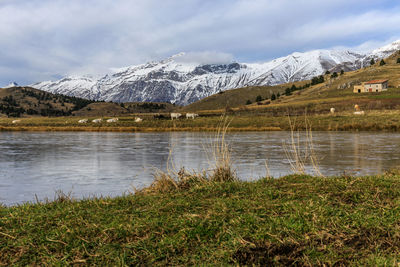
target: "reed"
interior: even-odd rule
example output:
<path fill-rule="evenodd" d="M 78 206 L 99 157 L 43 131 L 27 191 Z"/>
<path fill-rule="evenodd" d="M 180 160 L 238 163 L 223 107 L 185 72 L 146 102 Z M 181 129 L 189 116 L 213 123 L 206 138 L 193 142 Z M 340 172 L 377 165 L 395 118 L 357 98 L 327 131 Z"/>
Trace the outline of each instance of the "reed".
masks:
<path fill-rule="evenodd" d="M 292 122 L 290 116 L 288 116 L 288 121 L 290 128 L 290 138 L 289 142 L 283 142 L 283 147 L 288 161 L 290 165 L 291 169 L 294 174 L 306 174 L 306 165 L 311 165 L 315 175 L 324 177 L 319 168 L 318 156 L 317 158 L 314 147 L 311 124 L 306 115 L 305 114 L 304 120 L 304 124 L 305 130 L 304 132 L 305 136 L 303 141 L 301 137 L 300 132 L 296 127 L 296 122 Z"/>
<path fill-rule="evenodd" d="M 210 149 L 206 150 L 207 154 L 211 156 L 211 161 L 209 160 L 212 171 L 210 178 L 211 182 L 212 181 L 220 182 L 233 181 L 237 179 L 235 171 L 233 170 L 231 154 L 231 149 L 230 145 L 225 141 L 226 133 L 232 120 L 225 116 L 221 116 L 220 121 L 210 146 Z"/>
<path fill-rule="evenodd" d="M 178 170 L 173 159 L 173 146 L 170 148 L 165 171 L 157 168 L 156 167 L 153 173 L 154 181 L 150 186 L 141 190 L 134 190 L 138 193 L 150 193 L 167 192 L 179 189 L 188 189 L 196 185 L 208 183 L 231 182 L 237 180 L 236 172 L 233 169 L 232 164 L 230 147 L 226 141 L 225 136 L 229 126 L 229 118 L 222 116 L 216 131 L 212 138 L 209 148 L 203 146 L 209 160 L 210 170 L 203 170 L 199 172 L 193 171 L 188 171 L 183 167 Z"/>

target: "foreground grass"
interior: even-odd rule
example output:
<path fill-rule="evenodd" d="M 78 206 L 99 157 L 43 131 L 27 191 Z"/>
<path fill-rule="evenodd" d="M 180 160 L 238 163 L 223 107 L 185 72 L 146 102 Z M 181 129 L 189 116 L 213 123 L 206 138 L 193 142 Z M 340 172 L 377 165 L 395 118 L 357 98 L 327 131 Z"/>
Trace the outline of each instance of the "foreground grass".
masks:
<path fill-rule="evenodd" d="M 206 182 L 162 193 L 150 192 L 113 198 L 72 201 L 62 198 L 58 201 L 45 204 L 25 204 L 20 206 L 0 208 L 0 265 L 57 265 L 74 264 L 97 265 L 210 265 L 244 264 L 251 265 L 291 264 L 308 265 L 393 265 L 399 263 L 400 247 L 400 174 L 386 174 L 381 176 L 320 178 L 301 175 L 288 176 L 278 179 L 264 179 L 254 182 Z"/>
<path fill-rule="evenodd" d="M 143 122 L 139 123 L 134 123 L 134 117 L 120 117 L 118 123 L 109 123 L 105 122 L 98 124 L 93 123 L 83 124 L 78 124 L 79 117 L 67 117 L 47 118 L 41 117 L 21 118 L 19 123 L 12 124 L 13 119 L 5 118 L 0 119 L 0 131 L 104 131 L 127 132 L 182 131 L 215 131 L 221 118 L 221 115 L 212 115 L 202 116 L 194 120 L 190 119 L 170 120 L 157 120 L 149 116 L 143 115 Z M 308 114 L 307 119 L 313 130 L 324 131 L 341 131 L 352 130 L 375 131 L 400 131 L 400 110 L 383 111 L 379 110 L 366 111 L 366 115 L 354 115 L 353 112 L 341 112 L 331 115 L 326 111 L 316 114 Z M 287 115 L 282 115 L 272 116 L 269 114 L 258 113 L 250 114 L 248 112 L 240 113 L 229 115 L 232 120 L 230 123 L 229 131 L 260 131 L 291 130 Z M 296 128 L 301 130 L 305 129 L 304 111 L 296 116 L 291 116 Z"/>

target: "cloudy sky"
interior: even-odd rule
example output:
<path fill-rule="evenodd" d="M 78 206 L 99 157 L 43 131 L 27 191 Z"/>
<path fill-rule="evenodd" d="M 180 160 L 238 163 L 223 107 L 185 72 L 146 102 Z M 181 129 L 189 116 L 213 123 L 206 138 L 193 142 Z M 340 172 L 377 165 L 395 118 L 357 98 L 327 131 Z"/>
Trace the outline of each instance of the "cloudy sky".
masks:
<path fill-rule="evenodd" d="M 44 80 L 56 79 L 66 75 L 80 75 L 84 74 L 101 75 L 115 68 L 138 64 L 161 59 L 183 51 L 191 53 L 193 60 L 212 63 L 236 60 L 240 62 L 256 62 L 265 61 L 292 53 L 324 48 L 338 48 L 347 47 L 365 50 L 375 48 L 400 38 L 400 1 L 392 0 L 376 0 L 372 1 L 358 0 L 169 0 L 0 0 L 0 87 L 14 81 L 22 85 Z"/>

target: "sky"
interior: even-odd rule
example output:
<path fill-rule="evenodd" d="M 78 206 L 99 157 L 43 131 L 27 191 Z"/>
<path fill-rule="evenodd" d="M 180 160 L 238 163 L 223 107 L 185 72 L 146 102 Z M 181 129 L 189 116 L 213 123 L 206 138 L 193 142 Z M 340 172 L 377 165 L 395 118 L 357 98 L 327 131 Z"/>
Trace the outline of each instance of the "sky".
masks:
<path fill-rule="evenodd" d="M 180 52 L 189 53 L 185 60 L 203 63 L 248 62 L 263 62 L 295 52 L 303 52 L 316 49 L 337 49 L 348 48 L 365 51 L 376 48 L 400 39 L 400 0 L 376 0 L 372 1 L 358 0 L 169 0 L 0 0 L 0 86 L 4 86 L 14 81 L 21 85 L 47 80 L 55 80 L 68 75 L 92 75 L 96 77 L 108 73 L 114 69 L 164 59 Z"/>

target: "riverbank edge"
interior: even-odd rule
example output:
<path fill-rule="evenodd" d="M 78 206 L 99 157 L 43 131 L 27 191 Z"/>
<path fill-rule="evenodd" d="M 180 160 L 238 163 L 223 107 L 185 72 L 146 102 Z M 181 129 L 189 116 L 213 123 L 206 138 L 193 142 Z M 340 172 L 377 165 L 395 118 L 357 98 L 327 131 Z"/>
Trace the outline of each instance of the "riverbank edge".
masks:
<path fill-rule="evenodd" d="M 344 265 L 349 266 L 398 264 L 400 259 L 400 172 L 390 172 L 382 175 L 358 177 L 345 176 L 324 178 L 305 175 L 291 175 L 276 179 L 266 178 L 249 182 L 242 181 L 194 183 L 162 192 L 151 191 L 111 198 L 96 198 L 80 200 L 73 200 L 62 194 L 55 201 L 47 203 L 30 203 L 9 207 L 0 206 L 0 265 L 82 264 L 91 265 L 169 265 L 224 265 L 228 264 L 253 265 Z"/>
<path fill-rule="evenodd" d="M 168 127 L 164 128 L 142 127 L 90 127 L 58 127 L 34 126 L 12 127 L 8 127 L 0 126 L 0 132 L 24 132 L 22 131 L 31 132 L 213 132 L 217 131 L 220 127 Z M 283 131 L 286 130 L 279 127 L 231 127 L 226 131 L 231 132 L 256 131 Z"/>
<path fill-rule="evenodd" d="M 163 127 L 158 128 L 150 127 L 84 127 L 70 127 L 38 126 L 8 127 L 0 126 L 0 132 L 108 132 L 141 133 L 164 132 L 216 132 L 220 127 Z M 392 125 L 376 124 L 372 125 L 364 124 L 353 125 L 347 124 L 342 126 L 330 127 L 320 127 L 316 126 L 312 127 L 312 131 L 340 132 L 344 131 L 351 132 L 363 131 L 368 132 L 400 132 L 400 125 Z M 289 125 L 282 127 L 277 127 L 273 126 L 269 127 L 230 127 L 225 131 L 230 132 L 259 132 L 282 131 L 290 131 L 294 130 L 305 131 L 310 129 L 302 125 L 298 126 L 293 129 Z"/>

